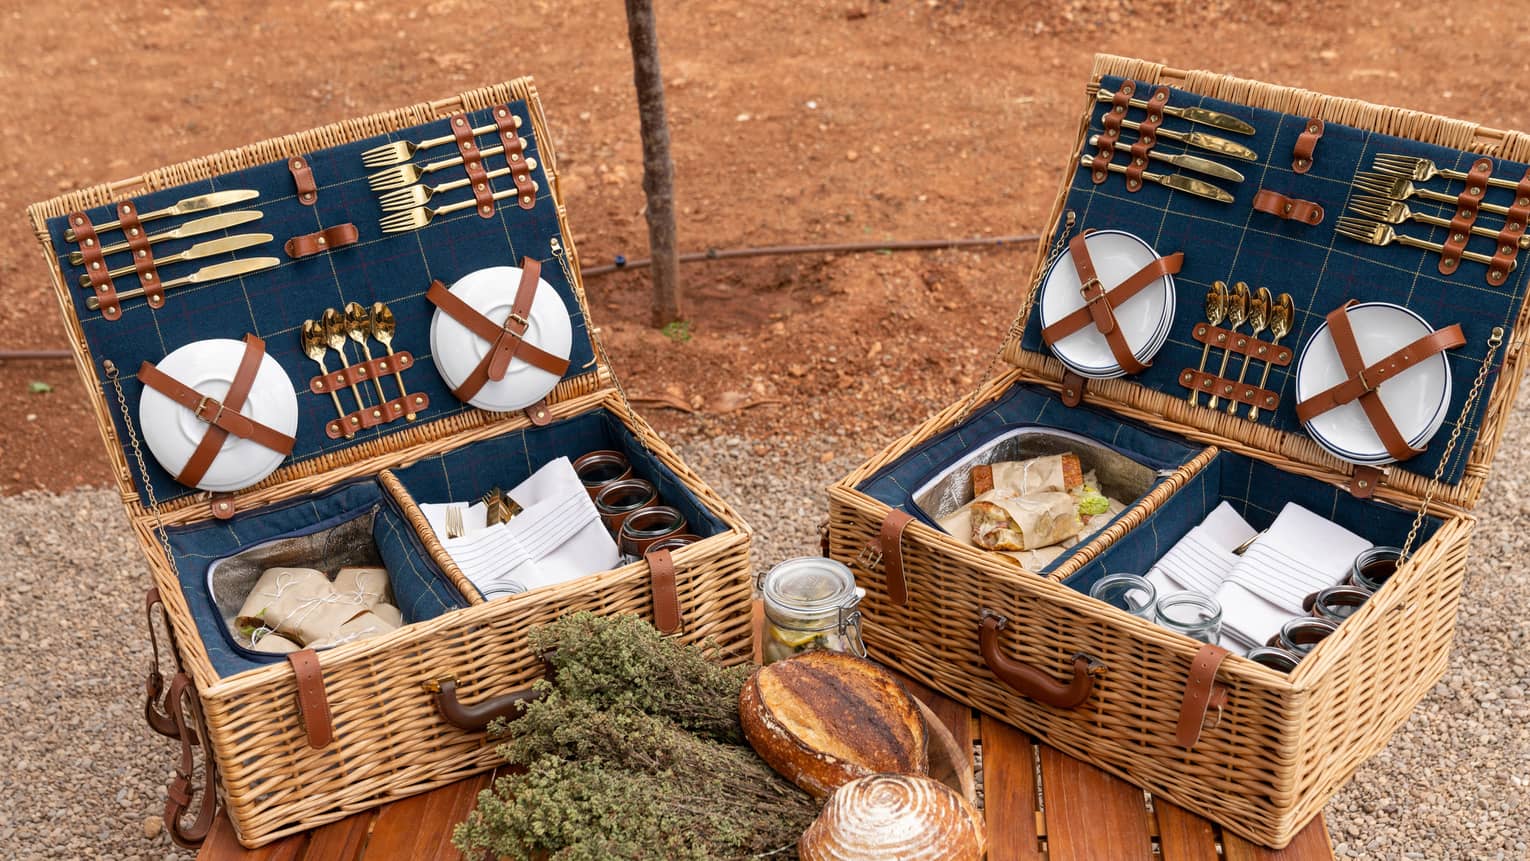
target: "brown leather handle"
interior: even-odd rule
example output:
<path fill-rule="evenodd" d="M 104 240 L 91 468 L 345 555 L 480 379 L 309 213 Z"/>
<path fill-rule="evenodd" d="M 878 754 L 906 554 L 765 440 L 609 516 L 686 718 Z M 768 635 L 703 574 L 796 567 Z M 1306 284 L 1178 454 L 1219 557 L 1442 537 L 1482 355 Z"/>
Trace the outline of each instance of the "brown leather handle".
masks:
<path fill-rule="evenodd" d="M 457 684 L 454 679 L 446 678 L 430 683 L 429 687 L 434 690 L 434 702 L 443 719 L 455 727 L 470 732 L 483 732 L 494 719 L 516 717 L 522 705 L 540 697 L 540 691 L 529 689 L 493 698 L 471 705 L 461 703 L 457 695 Z"/>
<path fill-rule="evenodd" d="M 1106 666 L 1096 659 L 1081 653 L 1074 656 L 1072 679 L 1066 683 L 1059 682 L 1032 666 L 1009 658 L 1001 653 L 998 634 L 1008 624 L 1003 617 L 984 609 L 979 627 L 979 646 L 984 661 L 998 679 L 1025 696 L 1056 708 L 1068 709 L 1075 708 L 1084 702 L 1092 692 L 1095 677 L 1106 672 Z"/>

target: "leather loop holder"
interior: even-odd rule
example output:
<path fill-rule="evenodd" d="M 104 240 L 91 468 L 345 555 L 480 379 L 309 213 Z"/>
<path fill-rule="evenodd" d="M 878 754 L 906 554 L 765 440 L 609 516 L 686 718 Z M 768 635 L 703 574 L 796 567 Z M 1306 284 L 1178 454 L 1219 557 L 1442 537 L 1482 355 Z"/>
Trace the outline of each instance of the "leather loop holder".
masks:
<path fill-rule="evenodd" d="M 1312 118 L 1305 121 L 1304 128 L 1299 135 L 1293 150 L 1292 170 L 1299 174 L 1304 174 L 1310 171 L 1313 164 L 1316 146 L 1324 131 L 1324 123 L 1321 119 Z"/>
<path fill-rule="evenodd" d="M 309 256 L 347 246 L 356 243 L 359 237 L 358 231 L 354 223 L 344 223 L 317 232 L 290 238 L 284 245 L 284 249 L 288 256 L 295 259 Z"/>
<path fill-rule="evenodd" d="M 428 300 L 491 345 L 485 356 L 453 394 L 464 403 L 470 401 L 489 380 L 502 380 L 512 359 L 519 359 L 559 377 L 567 370 L 569 360 L 548 354 L 523 339 L 529 327 L 528 318 L 540 275 L 540 263 L 532 258 L 523 258 L 521 280 L 504 324 L 496 324 L 454 295 L 438 280 L 432 283 L 426 295 Z"/>
<path fill-rule="evenodd" d="M 1121 122 L 1126 116 L 1130 101 L 1135 93 L 1135 82 L 1128 80 L 1122 82 L 1112 99 L 1111 107 L 1102 118 L 1102 132 L 1099 137 L 1097 150 L 1091 172 L 1091 180 L 1097 185 L 1105 182 L 1109 175 L 1108 166 L 1116 154 L 1115 145 L 1120 140 Z"/>
<path fill-rule="evenodd" d="M 1114 309 L 1128 301 L 1150 284 L 1154 283 L 1167 274 L 1177 273 L 1182 265 L 1183 253 L 1178 252 L 1155 260 L 1115 287 L 1107 289 L 1098 279 L 1087 248 L 1086 233 L 1080 233 L 1072 238 L 1069 243 L 1072 260 L 1078 273 L 1085 306 L 1065 316 L 1044 329 L 1041 334 L 1044 342 L 1052 345 L 1091 324 L 1104 336 L 1113 356 L 1127 374 L 1138 374 L 1149 366 L 1138 361 L 1116 322 Z"/>
<path fill-rule="evenodd" d="M 676 570 L 670 551 L 665 549 L 645 553 L 644 557 L 650 568 L 650 576 L 654 607 L 654 625 L 661 633 L 672 634 L 681 631 L 681 614 L 676 585 Z"/>
<path fill-rule="evenodd" d="M 1139 124 L 1137 140 L 1131 146 L 1126 174 L 1126 187 L 1129 192 L 1139 191 L 1143 187 L 1142 174 L 1147 168 L 1149 160 L 1148 154 L 1157 141 L 1156 133 L 1164 118 L 1162 108 L 1167 102 L 1169 94 L 1168 88 L 1159 86 L 1148 100 L 1147 116 Z"/>
<path fill-rule="evenodd" d="M 317 188 L 308 159 L 299 156 L 289 157 L 288 164 L 289 170 L 294 180 L 296 197 L 301 204 L 307 206 L 315 206 L 317 199 Z"/>
<path fill-rule="evenodd" d="M 1261 188 L 1255 195 L 1252 205 L 1253 210 L 1273 215 L 1283 219 L 1296 221 L 1311 225 L 1320 224 L 1324 218 L 1323 206 L 1315 202 L 1292 198 L 1273 190 Z"/>
<path fill-rule="evenodd" d="M 1448 276 L 1457 271 L 1485 194 L 1492 171 L 1492 161 L 1485 156 L 1476 160 L 1467 174 L 1466 186 L 1458 195 L 1456 207 L 1438 264 L 1438 272 Z"/>
<path fill-rule="evenodd" d="M 123 234 L 128 243 L 136 273 L 148 304 L 151 308 L 158 309 L 164 306 L 164 292 L 156 269 L 148 235 L 142 226 L 135 204 L 129 201 L 118 205 L 117 210 Z"/>
<path fill-rule="evenodd" d="M 1215 684 L 1216 672 L 1224 659 L 1230 654 L 1228 650 L 1213 644 L 1206 644 L 1199 649 L 1192 660 L 1188 674 L 1180 711 L 1176 739 L 1180 746 L 1189 749 L 1195 747 L 1202 734 L 1207 712 L 1214 707 L 1218 713 L 1218 723 L 1227 698 L 1226 689 Z"/>
<path fill-rule="evenodd" d="M 69 214 L 68 219 L 76 240 L 79 244 L 86 272 L 99 303 L 100 312 L 105 319 L 114 321 L 121 318 L 121 310 L 115 287 L 101 251 L 101 242 L 89 217 L 81 210 Z"/>
<path fill-rule="evenodd" d="M 297 689 L 296 698 L 299 718 L 310 748 L 321 749 L 333 742 L 333 726 L 321 666 L 316 652 L 310 648 L 290 653 L 286 656 L 295 673 Z"/>
<path fill-rule="evenodd" d="M 902 510 L 893 508 L 885 515 L 880 528 L 878 537 L 863 548 L 858 558 L 859 563 L 868 570 L 874 570 L 877 565 L 884 563 L 886 590 L 889 599 L 895 606 L 907 606 L 908 595 L 902 555 L 902 535 L 914 518 Z"/>
<path fill-rule="evenodd" d="M 1514 200 L 1505 219 L 1505 223 L 1497 238 L 1497 246 L 1492 261 L 1489 265 L 1488 282 L 1495 287 L 1504 284 L 1509 274 L 1514 268 L 1520 241 L 1530 223 L 1530 171 L 1528 169 L 1516 187 Z"/>
<path fill-rule="evenodd" d="M 459 113 L 449 117 L 450 127 L 463 162 L 476 203 L 476 211 L 481 218 L 490 218 L 494 211 L 493 193 L 471 123 L 465 114 Z"/>
<path fill-rule="evenodd" d="M 518 134 L 523 121 L 505 105 L 494 108 L 494 117 L 499 136 L 517 193 L 517 202 L 520 208 L 528 210 L 535 206 L 537 188 L 531 177 L 531 163 L 525 154 L 527 141 Z"/>

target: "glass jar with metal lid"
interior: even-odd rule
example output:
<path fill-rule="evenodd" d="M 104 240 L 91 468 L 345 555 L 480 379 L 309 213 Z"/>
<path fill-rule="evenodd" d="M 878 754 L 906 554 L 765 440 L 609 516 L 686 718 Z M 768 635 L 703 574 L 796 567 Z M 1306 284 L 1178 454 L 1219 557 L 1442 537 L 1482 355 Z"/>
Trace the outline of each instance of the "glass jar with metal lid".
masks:
<path fill-rule="evenodd" d="M 853 574 L 847 566 L 825 557 L 801 557 L 780 562 L 764 576 L 761 586 L 764 604 L 763 659 L 768 664 L 801 652 L 819 649 L 846 652 L 865 657 L 866 651 L 861 637 L 859 603 L 865 592 L 855 586 Z"/>

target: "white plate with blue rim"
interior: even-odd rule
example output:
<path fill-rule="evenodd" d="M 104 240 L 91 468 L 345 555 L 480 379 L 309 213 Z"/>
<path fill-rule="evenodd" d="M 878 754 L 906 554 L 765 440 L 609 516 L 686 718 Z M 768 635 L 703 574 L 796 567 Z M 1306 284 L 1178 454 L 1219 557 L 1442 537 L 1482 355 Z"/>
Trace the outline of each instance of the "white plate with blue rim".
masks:
<path fill-rule="evenodd" d="M 1166 274 L 1114 309 L 1117 323 L 1134 357 L 1143 364 L 1149 363 L 1168 338 L 1176 299 L 1172 275 Z M 1097 230 L 1086 234 L 1085 241 L 1097 276 L 1108 289 L 1123 282 L 1160 257 L 1150 244 L 1135 235 L 1122 230 Z M 1124 376 L 1125 372 L 1114 356 L 1104 336 L 1094 326 L 1088 326 L 1050 345 L 1051 352 L 1067 367 L 1085 377 L 1106 379 Z M 1040 285 L 1040 321 L 1043 328 L 1085 306 L 1077 270 L 1073 264 L 1071 250 L 1065 250 L 1049 266 Z"/>
<path fill-rule="evenodd" d="M 433 359 L 439 373 L 450 388 L 455 389 L 465 381 L 489 350 L 490 344 L 438 308 L 431 322 L 430 340 Z M 509 411 L 522 409 L 536 403 L 557 385 L 560 377 L 518 358 L 511 360 L 503 379 L 489 381 L 468 401 L 472 406 L 491 411 Z M 481 269 L 468 273 L 451 285 L 450 292 L 497 325 L 502 325 L 509 315 L 520 281 L 521 267 L 499 266 Z M 563 299 L 546 279 L 539 279 L 529 314 L 525 341 L 554 356 L 567 359 L 572 349 L 572 323 Z"/>
<path fill-rule="evenodd" d="M 1452 377 L 1446 353 L 1441 352 L 1381 383 L 1376 391 L 1402 437 L 1414 448 L 1423 448 L 1442 426 L 1452 394 Z M 1435 330 L 1420 315 L 1403 306 L 1379 301 L 1353 304 L 1347 311 L 1362 358 L 1367 367 Z M 1373 465 L 1395 462 L 1371 425 L 1360 403 L 1349 402 L 1303 423 L 1312 438 L 1336 456 L 1351 463 Z M 1295 397 L 1299 403 L 1348 379 L 1339 358 L 1326 320 L 1314 332 L 1303 349 L 1295 371 Z"/>

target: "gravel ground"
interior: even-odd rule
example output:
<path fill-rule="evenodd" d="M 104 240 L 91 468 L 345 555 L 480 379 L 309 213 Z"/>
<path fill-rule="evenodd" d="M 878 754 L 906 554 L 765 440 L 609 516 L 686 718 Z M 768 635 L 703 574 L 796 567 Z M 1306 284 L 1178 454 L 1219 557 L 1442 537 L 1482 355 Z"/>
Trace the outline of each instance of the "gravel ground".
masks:
<path fill-rule="evenodd" d="M 18 858 L 185 858 L 157 828 L 173 747 L 145 727 L 140 711 L 143 672 L 149 660 L 139 607 L 147 578 L 113 492 L 96 490 L 57 495 L 34 493 L 0 499 L 0 540 L 19 551 L 0 600 L 8 624 L 0 632 L 0 660 L 16 672 L 0 694 L 11 727 L 0 738 L 0 760 L 9 764 L 0 781 L 0 854 Z M 1530 581 L 1514 565 L 1530 553 L 1526 516 L 1530 503 L 1530 424 L 1520 408 L 1484 500 L 1450 671 L 1391 742 L 1328 807 L 1330 829 L 1339 857 L 1390 859 L 1524 859 L 1530 844 L 1530 638 L 1523 609 L 1530 605 Z M 816 527 L 826 514 L 825 486 L 851 468 L 860 456 L 830 454 L 862 448 L 826 435 L 815 439 L 754 441 L 732 438 L 679 442 L 685 456 L 758 530 L 756 561 L 761 565 L 816 551 Z"/>

